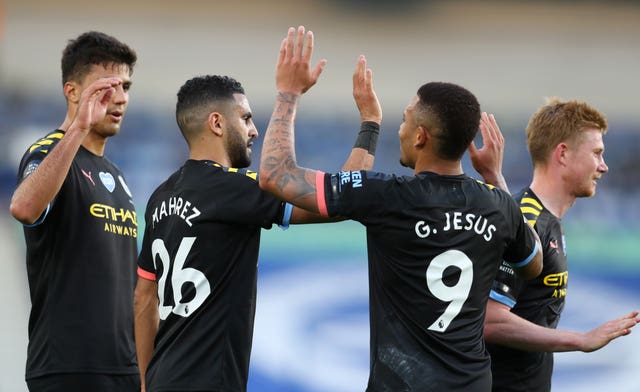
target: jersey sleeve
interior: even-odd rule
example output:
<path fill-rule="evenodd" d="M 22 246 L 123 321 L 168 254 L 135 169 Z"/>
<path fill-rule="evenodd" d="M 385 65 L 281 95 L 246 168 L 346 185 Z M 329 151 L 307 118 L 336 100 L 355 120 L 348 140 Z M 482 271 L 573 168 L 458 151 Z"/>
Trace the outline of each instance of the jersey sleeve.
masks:
<path fill-rule="evenodd" d="M 506 221 L 511 223 L 511 232 L 515 234 L 507 247 L 495 279 L 492 284 L 492 288 L 490 294 L 490 298 L 510 307 L 515 306 L 519 293 L 522 288 L 522 280 L 516 276 L 514 268 L 518 268 L 526 265 L 534 258 L 538 250 L 539 245 L 533 233 L 515 200 L 508 197 L 506 208 Z"/>
<path fill-rule="evenodd" d="M 517 301 L 521 286 L 521 281 L 515 274 L 515 272 L 511 266 L 503 260 L 500 265 L 499 269 L 493 282 L 490 294 L 490 298 L 511 308 L 517 303 Z"/>
<path fill-rule="evenodd" d="M 156 281 L 157 273 L 152 254 L 150 235 L 151 231 L 149 228 L 150 221 L 147 214 L 145 218 L 145 225 L 147 229 L 144 230 L 142 245 L 141 251 L 138 257 L 138 264 L 137 273 L 139 277 L 148 280 L 152 281 Z"/>
<path fill-rule="evenodd" d="M 508 244 L 503 256 L 504 260 L 512 266 L 518 268 L 527 265 L 535 256 L 538 250 L 539 245 L 531 228 L 522 214 L 518 205 L 511 197 L 506 197 L 507 205 L 505 210 L 506 214 L 506 221 L 510 223 L 510 232 L 514 233 L 513 240 Z"/>
<path fill-rule="evenodd" d="M 388 175 L 369 171 L 344 171 L 332 174 L 318 171 L 316 179 L 316 188 L 318 208 L 319 212 L 326 216 L 344 216 L 364 223 L 366 220 L 375 219 L 383 209 L 384 203 L 384 197 L 387 182 L 392 178 Z"/>
<path fill-rule="evenodd" d="M 289 226 L 290 218 L 293 210 L 293 206 L 260 189 L 258 182 L 258 173 L 245 169 L 237 169 L 237 173 L 230 178 L 234 191 L 222 196 L 221 202 L 229 206 L 228 211 L 230 221 L 237 221 L 241 223 L 254 224 L 266 229 L 270 229 L 274 223 L 285 229 Z"/>
<path fill-rule="evenodd" d="M 19 184 L 26 178 L 34 172 L 47 155 L 54 147 L 64 135 L 64 133 L 60 131 L 55 131 L 33 143 L 25 153 L 22 158 L 18 169 L 17 180 L 17 184 Z M 26 226 L 30 227 L 37 226 L 43 222 L 55 201 L 55 197 L 39 218 L 32 224 Z"/>

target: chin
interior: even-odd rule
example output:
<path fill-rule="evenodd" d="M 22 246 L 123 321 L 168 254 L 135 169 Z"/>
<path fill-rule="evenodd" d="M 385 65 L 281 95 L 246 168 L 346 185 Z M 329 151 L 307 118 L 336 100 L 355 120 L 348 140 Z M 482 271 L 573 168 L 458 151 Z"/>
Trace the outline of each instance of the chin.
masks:
<path fill-rule="evenodd" d="M 407 168 L 414 169 L 414 165 L 407 163 L 401 158 L 399 161 L 400 165 Z"/>
<path fill-rule="evenodd" d="M 96 133 L 103 137 L 107 138 L 110 137 L 114 136 L 118 134 L 120 130 L 120 126 L 119 125 L 117 126 L 111 126 L 101 127 L 97 129 L 96 128 Z"/>
<path fill-rule="evenodd" d="M 585 189 L 581 191 L 576 194 L 576 197 L 581 198 L 587 198 L 591 197 L 595 195 L 596 191 L 595 187 L 590 189 Z"/>

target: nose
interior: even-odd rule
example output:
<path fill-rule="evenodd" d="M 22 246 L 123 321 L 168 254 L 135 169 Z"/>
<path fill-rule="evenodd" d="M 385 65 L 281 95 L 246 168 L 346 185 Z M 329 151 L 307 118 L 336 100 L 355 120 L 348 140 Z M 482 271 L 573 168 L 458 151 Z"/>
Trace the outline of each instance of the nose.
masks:
<path fill-rule="evenodd" d="M 599 169 L 600 172 L 604 173 L 608 172 L 608 167 L 604 160 L 602 157 Z"/>
<path fill-rule="evenodd" d="M 257 129 L 253 123 L 252 126 L 252 127 L 249 133 L 249 137 L 252 138 L 256 138 L 260 135 L 259 134 L 257 130 Z"/>
<path fill-rule="evenodd" d="M 128 91 L 125 91 L 122 84 L 119 84 L 119 85 L 115 87 L 115 92 L 113 93 L 112 100 L 115 104 L 120 104 L 127 103 L 128 101 Z"/>

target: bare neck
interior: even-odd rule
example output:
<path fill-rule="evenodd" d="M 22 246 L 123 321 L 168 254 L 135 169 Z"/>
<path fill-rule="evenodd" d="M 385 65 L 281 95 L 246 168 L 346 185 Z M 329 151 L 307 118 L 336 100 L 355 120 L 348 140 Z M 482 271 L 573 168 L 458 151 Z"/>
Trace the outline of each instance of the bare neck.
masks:
<path fill-rule="evenodd" d="M 88 134 L 84 138 L 82 142 L 82 146 L 89 151 L 95 155 L 103 157 L 107 138 L 101 136 L 94 132 L 90 130 Z M 59 129 L 68 132 L 76 112 L 69 111 L 66 116 L 64 122 L 59 127 Z"/>
<path fill-rule="evenodd" d="M 543 204 L 552 214 L 561 219 L 575 202 L 575 196 L 571 195 L 566 185 L 560 176 L 551 172 L 554 170 L 547 168 L 538 168 L 534 170 L 533 180 L 530 187 Z"/>
<path fill-rule="evenodd" d="M 230 167 L 231 165 L 230 159 L 221 142 L 217 143 L 214 141 L 207 141 L 202 139 L 192 143 L 189 147 L 190 150 L 189 155 L 189 159 L 196 160 L 208 160 L 213 161 L 225 167 Z"/>

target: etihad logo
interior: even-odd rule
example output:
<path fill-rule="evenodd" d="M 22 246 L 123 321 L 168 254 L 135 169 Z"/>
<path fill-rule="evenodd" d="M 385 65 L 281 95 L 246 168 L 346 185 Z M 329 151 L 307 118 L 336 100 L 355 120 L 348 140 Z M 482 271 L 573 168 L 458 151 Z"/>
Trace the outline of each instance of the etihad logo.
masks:
<path fill-rule="evenodd" d="M 567 292 L 566 286 L 568 281 L 568 271 L 564 271 L 564 272 L 546 275 L 543 279 L 543 285 L 550 287 L 555 287 L 554 291 L 551 297 L 556 298 L 565 297 Z"/>
<path fill-rule="evenodd" d="M 104 231 L 115 234 L 137 238 L 137 215 L 135 211 L 129 210 L 122 208 L 117 209 L 108 205 L 95 203 L 90 206 L 89 212 L 92 216 L 105 220 L 104 227 Z M 136 227 L 131 227 L 132 225 Z"/>

